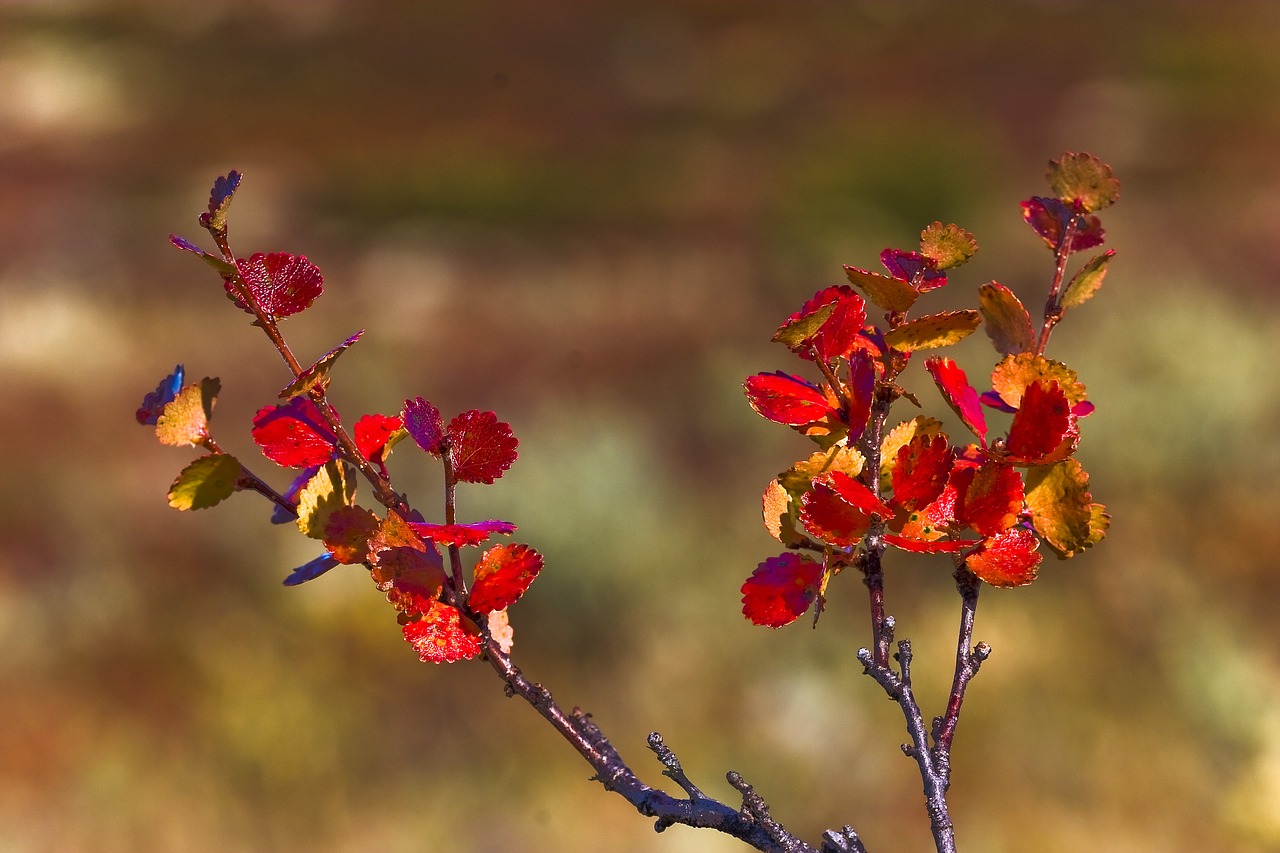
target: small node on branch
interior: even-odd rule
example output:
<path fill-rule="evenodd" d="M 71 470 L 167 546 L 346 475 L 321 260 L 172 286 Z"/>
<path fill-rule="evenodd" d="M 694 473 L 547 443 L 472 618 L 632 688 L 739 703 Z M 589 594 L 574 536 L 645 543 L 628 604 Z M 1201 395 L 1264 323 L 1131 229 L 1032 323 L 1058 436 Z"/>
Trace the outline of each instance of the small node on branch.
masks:
<path fill-rule="evenodd" d="M 678 758 L 670 748 L 664 742 L 660 733 L 655 731 L 650 733 L 647 739 L 648 744 L 665 768 L 663 774 L 677 783 L 689 796 L 691 801 L 703 800 L 708 799 L 687 777 Z"/>
<path fill-rule="evenodd" d="M 828 830 L 823 833 L 823 843 L 819 853 L 866 853 L 866 849 L 857 834 L 851 826 L 846 825 L 838 831 Z"/>
<path fill-rule="evenodd" d="M 973 649 L 972 654 L 975 664 L 979 664 L 984 661 L 990 656 L 992 649 L 990 645 L 984 642 L 978 642 Z"/>

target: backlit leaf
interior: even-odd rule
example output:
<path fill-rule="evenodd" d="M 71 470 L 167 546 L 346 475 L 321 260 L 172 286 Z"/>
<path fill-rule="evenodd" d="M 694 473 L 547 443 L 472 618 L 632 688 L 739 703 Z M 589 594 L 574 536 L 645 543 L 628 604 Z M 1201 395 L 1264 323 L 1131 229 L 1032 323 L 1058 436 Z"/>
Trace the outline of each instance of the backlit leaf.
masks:
<path fill-rule="evenodd" d="M 348 474 L 345 464 L 335 459 L 331 459 L 320 468 L 298 495 L 297 524 L 299 531 L 310 538 L 324 539 L 327 525 L 331 515 L 338 509 L 350 505 L 354 499 L 355 479 Z"/>
<path fill-rule="evenodd" d="M 972 234 L 956 225 L 952 224 L 944 225 L 940 222 L 934 222 L 925 228 L 920 237 L 920 253 L 933 261 L 938 269 L 943 270 L 961 265 L 974 255 L 978 249 L 976 240 Z"/>
<path fill-rule="evenodd" d="M 904 312 L 910 309 L 921 293 L 904 281 L 850 266 L 844 266 L 846 275 L 851 283 L 863 291 L 872 302 L 884 310 L 892 312 Z"/>
<path fill-rule="evenodd" d="M 1050 162 L 1047 176 L 1051 189 L 1058 198 L 1065 202 L 1079 202 L 1085 211 L 1097 211 L 1112 204 L 1119 198 L 1119 181 L 1114 176 L 1110 166 L 1090 154 L 1066 152 L 1059 160 Z"/>
<path fill-rule="evenodd" d="M 1007 356 L 993 368 L 991 376 L 992 388 L 1009 407 L 1016 409 L 1020 406 L 1023 394 L 1027 386 L 1033 383 L 1046 380 L 1056 382 L 1068 401 L 1073 407 L 1085 400 L 1087 393 L 1085 386 L 1078 381 L 1076 373 L 1063 363 L 1029 352 Z"/>
<path fill-rule="evenodd" d="M 175 234 L 170 234 L 170 243 L 178 248 L 195 254 L 212 267 L 224 280 L 233 277 L 236 272 L 235 266 L 227 262 L 220 257 L 205 251 L 187 239 Z"/>
<path fill-rule="evenodd" d="M 966 558 L 966 565 L 980 580 L 997 587 L 1011 588 L 1029 584 L 1036 579 L 1041 557 L 1037 550 L 1039 541 L 1032 532 L 1024 527 L 1019 526 L 985 539 L 981 548 Z"/>
<path fill-rule="evenodd" d="M 396 510 L 389 510 L 380 523 L 376 532 L 369 538 L 368 547 L 371 560 L 376 563 L 380 552 L 385 549 L 404 546 L 425 552 L 429 551 L 434 554 L 433 560 L 443 566 L 443 561 L 434 545 L 426 541 L 414 531 L 408 522 Z"/>
<path fill-rule="evenodd" d="M 1007 459 L 1022 464 L 1041 464 L 1070 437 L 1068 454 L 1073 450 L 1078 437 L 1075 427 L 1075 419 L 1065 395 L 1055 381 L 1039 380 L 1027 386 L 1022 396 L 1019 408 L 1013 418 L 1005 448 Z"/>
<path fill-rule="evenodd" d="M 264 407 L 254 416 L 252 436 L 267 457 L 283 467 L 301 467 L 324 464 L 334 455 L 337 439 L 314 402 L 306 397 L 295 397 L 285 405 Z"/>
<path fill-rule="evenodd" d="M 926 360 L 926 368 L 933 378 L 947 403 L 963 422 L 985 445 L 987 430 L 985 419 L 977 393 L 969 383 L 965 374 L 952 360 L 944 357 L 935 356 Z"/>
<path fill-rule="evenodd" d="M 1105 521 L 1101 518 L 1102 510 L 1097 510 L 1099 516 L 1095 517 L 1095 508 L 1089 489 L 1089 477 L 1077 459 L 1071 458 L 1053 465 L 1029 469 L 1027 473 L 1026 503 L 1034 528 L 1051 548 L 1061 557 L 1068 557 L 1100 540 L 1105 532 Z"/>
<path fill-rule="evenodd" d="M 1114 250 L 1109 250 L 1088 261 L 1073 277 L 1062 295 L 1061 306 L 1066 309 L 1077 307 L 1090 299 L 1101 286 L 1106 275 L 1109 262 L 1115 254 Z"/>
<path fill-rule="evenodd" d="M 812 297 L 778 329 L 772 340 L 783 344 L 806 359 L 812 359 L 811 349 L 816 350 L 819 358 L 828 362 L 836 358 L 847 356 L 853 347 L 866 319 L 865 301 L 847 285 L 833 285 L 818 292 Z"/>
<path fill-rule="evenodd" d="M 909 510 L 922 508 L 937 499 L 947 484 L 953 465 L 953 454 L 945 436 L 935 435 L 931 437 L 917 436 L 898 450 L 896 463 L 892 472 L 893 498 L 896 506 Z"/>
<path fill-rule="evenodd" d="M 524 544 L 503 544 L 487 550 L 474 570 L 474 583 L 468 601 L 469 608 L 479 614 L 504 610 L 521 597 L 542 570 L 544 558 L 537 552 Z"/>
<path fill-rule="evenodd" d="M 762 516 L 765 527 L 773 537 L 785 545 L 791 545 L 803 541 L 803 536 L 799 534 L 797 527 L 798 521 L 798 507 L 793 504 L 792 497 L 776 478 L 770 482 L 762 496 Z"/>
<path fill-rule="evenodd" d="M 887 344 L 899 350 L 910 351 L 950 346 L 962 340 L 974 331 L 981 321 L 978 310 L 965 310 L 944 312 L 917 318 L 887 332 L 884 337 Z"/>
<path fill-rule="evenodd" d="M 444 451 L 445 435 L 444 424 L 439 410 L 432 404 L 421 397 L 405 400 L 401 415 L 404 427 L 421 449 L 437 457 Z"/>
<path fill-rule="evenodd" d="M 494 534 L 510 534 L 516 530 L 516 526 L 510 522 L 498 520 L 489 520 L 464 524 L 442 524 L 410 522 L 410 527 L 421 536 L 439 545 L 474 546 L 486 541 Z"/>
<path fill-rule="evenodd" d="M 455 608 L 442 602 L 434 601 L 429 612 L 423 614 L 420 619 L 410 622 L 403 627 L 403 634 L 423 662 L 450 663 L 473 658 L 481 652 L 482 637 L 478 627 Z"/>
<path fill-rule="evenodd" d="M 780 475 L 778 481 L 785 490 L 794 494 L 801 494 L 810 488 L 813 480 L 825 474 L 839 471 L 851 477 L 857 477 L 861 472 L 865 464 L 865 458 L 859 450 L 845 445 L 837 445 L 825 450 L 817 451 L 805 460 L 797 463 Z"/>
<path fill-rule="evenodd" d="M 216 179 L 210 193 L 207 212 L 200 215 L 199 220 L 201 225 L 211 231 L 225 233 L 227 228 L 226 218 L 228 209 L 241 180 L 241 173 L 232 169 L 226 176 L 221 176 Z"/>
<path fill-rule="evenodd" d="M 1074 226 L 1074 235 L 1071 244 L 1071 251 L 1082 251 L 1102 244 L 1105 240 L 1105 233 L 1100 220 L 1096 215 L 1084 213 L 1082 209 L 1054 198 L 1034 197 L 1022 203 L 1023 217 L 1028 224 L 1044 241 L 1050 249 L 1056 251 L 1070 225 Z"/>
<path fill-rule="evenodd" d="M 941 433 L 942 423 L 934 418 L 921 415 L 899 424 L 884 434 L 881 445 L 881 475 L 882 481 L 890 477 L 893 468 L 896 464 L 898 450 L 917 436 L 932 436 Z"/>
<path fill-rule="evenodd" d="M 327 385 L 329 371 L 338 357 L 355 343 L 365 333 L 362 329 L 329 351 L 279 393 L 279 399 L 288 399 L 310 391 L 314 387 Z"/>
<path fill-rule="evenodd" d="M 208 508 L 229 497 L 237 488 L 237 483 L 243 468 L 236 458 L 228 454 L 215 453 L 198 458 L 184 468 L 172 485 L 168 493 L 169 506 L 182 511 Z"/>
<path fill-rule="evenodd" d="M 455 477 L 460 481 L 491 484 L 516 461 L 518 442 L 507 423 L 499 422 L 493 412 L 470 410 L 455 417 L 448 425 L 448 454 Z"/>
<path fill-rule="evenodd" d="M 146 394 L 136 413 L 136 421 L 142 425 L 155 425 L 166 405 L 175 398 L 183 385 L 185 372 L 183 364 L 178 364 L 170 375 L 161 380 L 155 391 Z"/>
<path fill-rule="evenodd" d="M 156 422 L 156 435 L 161 443 L 172 446 L 201 445 L 209 436 L 209 423 L 220 387 L 219 379 L 206 377 L 197 385 L 189 385 L 181 389 L 172 401 L 166 404 Z"/>
<path fill-rule="evenodd" d="M 442 563 L 433 560 L 430 552 L 420 551 L 411 546 L 398 546 L 377 551 L 377 561 L 371 569 L 371 576 L 380 590 L 388 593 L 388 600 L 399 610 L 410 615 L 424 607 L 429 607 L 428 602 L 438 597 L 447 581 Z"/>
<path fill-rule="evenodd" d="M 357 564 L 365 562 L 369 557 L 369 541 L 379 529 L 380 521 L 374 513 L 367 509 L 357 506 L 344 506 L 336 509 L 331 513 L 324 529 L 324 544 L 331 555 L 341 564 Z"/>
<path fill-rule="evenodd" d="M 236 259 L 236 267 L 240 277 L 252 297 L 264 313 L 275 318 L 282 318 L 304 311 L 323 291 L 323 277 L 318 269 L 303 256 L 297 256 L 286 253 L 256 254 L 247 259 Z M 225 286 L 229 296 L 245 311 L 252 312 L 232 283 L 228 281 Z"/>
<path fill-rule="evenodd" d="M 326 553 L 294 569 L 283 581 L 284 586 L 295 586 L 319 577 L 340 564 L 338 560 Z"/>
<path fill-rule="evenodd" d="M 755 411 L 767 419 L 777 423 L 794 426 L 801 426 L 819 421 L 831 411 L 830 403 L 821 389 L 799 377 L 779 371 L 773 373 L 760 373 L 745 380 L 744 386 L 749 403 Z"/>
<path fill-rule="evenodd" d="M 848 409 L 848 432 L 850 441 L 855 441 L 862 435 L 869 421 L 874 398 L 876 376 L 875 365 L 870 354 L 865 349 L 858 349 L 849 356 Z"/>
<path fill-rule="evenodd" d="M 985 322 L 985 330 L 997 351 L 1005 355 L 1016 354 L 1032 350 L 1035 346 L 1035 335 L 1028 311 L 1012 291 L 996 282 L 990 282 L 979 287 L 980 310 Z"/>
<path fill-rule="evenodd" d="M 806 556 L 791 552 L 764 560 L 741 587 L 744 616 L 754 624 L 774 628 L 790 624 L 806 611 L 817 597 L 823 573 L 822 566 Z"/>
<path fill-rule="evenodd" d="M 359 450 L 370 462 L 379 468 L 381 474 L 386 477 L 386 460 L 395 444 L 407 434 L 403 428 L 403 423 L 400 417 L 370 414 L 361 417 L 353 426 L 354 439 Z"/>
<path fill-rule="evenodd" d="M 984 537 L 992 536 L 1008 529 L 1015 524 L 1023 506 L 1024 496 L 1024 485 L 1018 471 L 1011 467 L 994 462 L 988 462 L 977 468 L 956 467 L 949 483 L 956 489 L 957 497 L 955 516 L 958 522 L 971 528 Z"/>
<path fill-rule="evenodd" d="M 973 540 L 957 540 L 943 539 L 927 540 L 915 539 L 904 536 L 892 534 L 885 534 L 883 538 L 886 543 L 905 551 L 916 553 L 956 553 L 973 545 Z"/>
<path fill-rule="evenodd" d="M 943 286 L 947 283 L 946 275 L 938 269 L 934 260 L 920 253 L 890 248 L 882 251 L 880 260 L 893 278 L 907 283 L 921 293 Z"/>

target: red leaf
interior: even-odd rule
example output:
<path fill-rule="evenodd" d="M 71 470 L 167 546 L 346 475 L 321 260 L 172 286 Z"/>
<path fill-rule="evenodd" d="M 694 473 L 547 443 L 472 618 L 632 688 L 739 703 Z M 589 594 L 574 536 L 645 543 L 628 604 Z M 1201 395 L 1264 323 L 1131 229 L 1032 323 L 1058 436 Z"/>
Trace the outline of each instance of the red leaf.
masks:
<path fill-rule="evenodd" d="M 744 384 L 750 405 L 762 416 L 774 422 L 791 426 L 802 426 L 819 421 L 832 411 L 826 396 L 819 388 L 799 377 L 779 371 L 773 373 L 762 373 L 748 378 Z"/>
<path fill-rule="evenodd" d="M 1036 579 L 1042 557 L 1037 550 L 1039 541 L 1031 531 L 1023 527 L 1017 527 L 985 539 L 982 548 L 967 558 L 966 563 L 970 570 L 982 580 L 994 586 L 1009 588 L 1029 584 Z"/>
<path fill-rule="evenodd" d="M 446 582 L 446 577 L 442 562 L 432 559 L 434 555 L 407 545 L 380 550 L 375 554 L 376 562 L 371 569 L 371 575 L 379 589 L 389 594 L 389 599 L 400 609 L 411 615 L 415 612 L 412 605 L 413 601 L 437 598 Z M 408 593 L 417 598 L 404 599 Z"/>
<path fill-rule="evenodd" d="M 1056 198 L 1034 197 L 1021 203 L 1024 219 L 1036 233 L 1043 238 L 1049 248 L 1056 251 L 1073 217 L 1079 217 L 1076 221 L 1076 230 L 1071 247 L 1071 251 L 1080 251 L 1100 245 L 1105 241 L 1105 234 L 1098 216 L 1084 213 L 1081 203 L 1070 205 Z"/>
<path fill-rule="evenodd" d="M 437 457 L 443 452 L 445 435 L 441 414 L 435 406 L 421 397 L 416 397 L 411 400 L 407 399 L 402 410 L 402 417 L 404 428 L 422 449 Z"/>
<path fill-rule="evenodd" d="M 477 483 L 494 483 L 517 459 L 516 449 L 518 442 L 507 423 L 499 422 L 494 413 L 471 410 L 456 416 L 448 426 L 448 453 L 455 477 L 461 481 Z"/>
<path fill-rule="evenodd" d="M 324 464 L 335 454 L 336 438 L 323 418 L 316 404 L 306 397 L 295 397 L 286 405 L 265 407 L 254 416 L 252 436 L 267 457 L 283 467 L 301 467 Z"/>
<path fill-rule="evenodd" d="M 474 571 L 474 583 L 468 604 L 473 611 L 480 614 L 504 610 L 521 597 L 543 568 L 543 557 L 527 545 L 519 544 L 505 544 L 488 549 Z"/>
<path fill-rule="evenodd" d="M 368 414 L 360 418 L 354 425 L 354 436 L 357 447 L 368 460 L 379 468 L 384 477 L 386 476 L 385 453 L 390 436 L 401 428 L 403 423 L 400 417 L 377 414 Z"/>
<path fill-rule="evenodd" d="M 873 512 L 886 519 L 893 516 L 893 511 L 873 494 L 864 484 L 841 471 L 814 480 L 812 489 L 805 493 L 801 501 L 800 519 L 805 528 L 814 536 L 832 544 L 844 547 L 853 546 L 868 530 Z"/>
<path fill-rule="evenodd" d="M 905 551 L 917 553 L 955 553 L 974 544 L 972 540 L 952 540 L 942 539 L 929 541 L 891 534 L 885 534 L 883 538 L 885 542 Z"/>
<path fill-rule="evenodd" d="M 498 520 L 490 520 L 466 524 L 441 524 L 410 522 L 409 526 L 421 536 L 440 545 L 472 546 L 482 543 L 495 533 L 510 534 L 516 530 L 516 526 L 510 522 Z"/>
<path fill-rule="evenodd" d="M 977 393 L 969 383 L 963 371 L 949 358 L 935 356 L 926 360 L 926 368 L 932 376 L 948 404 L 985 446 L 987 427 Z"/>
<path fill-rule="evenodd" d="M 849 355 L 849 384 L 848 388 L 850 396 L 849 417 L 849 442 L 856 441 L 863 433 L 869 420 L 873 401 L 875 382 L 875 367 L 871 354 L 866 350 L 860 348 Z"/>
<path fill-rule="evenodd" d="M 1066 396 L 1056 381 L 1040 380 L 1029 384 L 1024 391 L 1019 408 L 1014 416 L 1006 445 L 1007 456 L 1011 461 L 1038 464 L 1058 448 L 1074 429 L 1075 419 Z"/>
<path fill-rule="evenodd" d="M 423 614 L 421 618 L 403 626 L 404 637 L 413 647 L 423 662 L 449 663 L 472 658 L 480 653 L 482 641 L 479 629 L 471 620 L 464 617 L 456 608 L 438 601 L 433 601 L 429 611 Z"/>
<path fill-rule="evenodd" d="M 918 435 L 899 449 L 892 475 L 894 502 L 896 506 L 909 510 L 914 510 L 928 505 L 938 498 L 946 486 L 953 464 L 953 455 L 946 438 L 940 435 Z"/>
<path fill-rule="evenodd" d="M 921 293 L 943 286 L 947 283 L 946 275 L 937 269 L 937 265 L 934 260 L 919 253 L 897 249 L 885 249 L 881 254 L 881 261 L 892 277 L 911 284 Z"/>
<path fill-rule="evenodd" d="M 1003 464 L 989 462 L 977 468 L 959 466 L 953 471 L 950 484 L 955 487 L 957 494 L 955 517 L 958 522 L 971 528 L 983 536 L 990 536 L 1003 532 L 1014 525 L 1023 506 L 1024 496 L 1023 482 L 1017 470 Z"/>
<path fill-rule="evenodd" d="M 781 627 L 794 621 L 808 609 L 817 596 L 823 572 L 822 566 L 805 556 L 790 552 L 761 562 L 741 588 L 744 615 L 754 624 L 775 628 Z"/>
<path fill-rule="evenodd" d="M 886 520 L 894 515 L 893 509 L 880 499 L 860 480 L 842 471 L 834 471 L 829 476 L 831 484 L 842 498 L 853 506 L 869 514 L 874 512 Z"/>
<path fill-rule="evenodd" d="M 304 257 L 283 253 L 262 254 L 256 253 L 248 259 L 236 259 L 236 267 L 250 294 L 264 312 L 272 317 L 281 318 L 295 314 L 307 308 L 323 292 L 323 277 L 318 269 Z M 226 282 L 224 286 L 240 308 L 252 313 L 231 282 Z"/>
<path fill-rule="evenodd" d="M 368 559 L 368 542 L 378 529 L 380 520 L 369 510 L 356 506 L 345 506 L 334 510 L 325 526 L 324 535 L 324 543 L 330 554 L 342 564 L 358 564 Z"/>

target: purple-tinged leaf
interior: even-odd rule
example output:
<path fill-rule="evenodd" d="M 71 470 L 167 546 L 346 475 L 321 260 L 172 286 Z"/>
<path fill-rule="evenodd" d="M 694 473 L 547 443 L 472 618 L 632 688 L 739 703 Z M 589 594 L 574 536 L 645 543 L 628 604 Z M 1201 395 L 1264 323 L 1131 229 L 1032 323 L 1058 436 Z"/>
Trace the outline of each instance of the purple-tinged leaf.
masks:
<path fill-rule="evenodd" d="M 892 278 L 911 284 L 917 291 L 922 293 L 945 285 L 947 281 L 946 274 L 937 269 L 937 265 L 934 260 L 919 253 L 889 248 L 881 252 L 881 262 L 889 272 Z"/>
<path fill-rule="evenodd" d="M 290 399 L 301 394 L 306 393 L 316 386 L 322 384 L 327 385 L 329 371 L 338 357 L 360 339 L 364 332 L 363 328 L 326 353 L 278 394 L 280 399 Z"/>
<path fill-rule="evenodd" d="M 405 400 L 401 415 L 405 429 L 422 450 L 438 457 L 443 452 L 445 441 L 445 430 L 441 414 L 435 406 L 421 397 Z"/>
<path fill-rule="evenodd" d="M 326 553 L 296 568 L 284 579 L 283 584 L 287 586 L 294 586 L 315 579 L 340 564 L 334 557 Z"/>
<path fill-rule="evenodd" d="M 184 378 L 184 368 L 183 364 L 178 364 L 170 375 L 161 380 L 155 391 L 146 394 L 136 413 L 136 419 L 140 425 L 155 425 L 166 404 L 175 399 L 183 384 Z"/>
<path fill-rule="evenodd" d="M 217 178 L 211 190 L 207 213 L 200 214 L 199 221 L 201 225 L 212 232 L 226 232 L 226 214 L 235 192 L 238 188 L 242 176 L 238 171 L 232 170 L 227 175 Z"/>

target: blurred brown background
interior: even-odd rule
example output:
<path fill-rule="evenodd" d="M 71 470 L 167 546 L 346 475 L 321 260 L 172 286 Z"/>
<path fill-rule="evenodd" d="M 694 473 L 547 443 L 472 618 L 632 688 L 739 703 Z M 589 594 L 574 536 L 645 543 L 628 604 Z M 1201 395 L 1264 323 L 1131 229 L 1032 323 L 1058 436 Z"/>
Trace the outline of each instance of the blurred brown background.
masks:
<path fill-rule="evenodd" d="M 549 564 L 514 614 L 518 661 L 567 705 L 587 708 L 650 783 L 663 782 L 643 743 L 658 728 L 709 792 L 730 800 L 724 770 L 740 769 L 790 828 L 816 843 L 823 828 L 853 822 L 873 852 L 931 850 L 915 766 L 901 756 L 902 719 L 852 657 L 866 638 L 865 594 L 854 578 L 838 578 L 820 628 L 754 629 L 739 615 L 739 583 L 775 546 L 757 522 L 760 488 L 807 448 L 803 440 L 754 416 L 740 394 L 743 376 L 796 365 L 767 337 L 810 294 L 939 218 L 972 229 L 983 247 L 937 304 L 974 304 L 978 285 L 994 277 L 1039 305 L 1050 256 L 1021 222 L 1017 202 L 1042 191 L 1045 162 L 1065 150 L 1088 150 L 1111 162 L 1124 183 L 1121 203 L 1103 215 L 1117 258 L 1104 290 L 1057 331 L 1050 352 L 1076 366 L 1097 404 L 1080 452 L 1116 522 L 1104 545 L 1070 564 L 1050 560 L 1034 587 L 983 593 L 976 635 L 996 648 L 972 689 L 956 742 L 953 813 L 965 851 L 1259 851 L 1280 849 L 1280 552 L 1276 278 L 1280 271 L 1280 7 L 1272 3 L 561 2 L 8 2 L 0 6 L 0 449 L 0 849 L 17 853 L 243 851 L 726 851 L 746 848 L 712 833 L 676 828 L 662 834 L 587 778 L 588 768 L 480 665 L 420 665 L 378 593 L 353 569 L 289 590 L 279 580 L 317 551 L 249 495 L 185 516 L 166 508 L 164 492 L 192 453 L 159 446 L 132 418 L 141 396 L 176 363 L 224 381 L 214 429 L 220 442 L 284 485 L 248 439 L 249 418 L 288 378 L 263 337 L 226 303 L 213 273 L 165 242 L 173 230 L 193 238 L 212 178 L 235 167 L 247 174 L 231 218 L 237 250 L 306 253 L 327 275 L 327 292 L 311 311 L 284 324 L 299 354 L 312 358 L 363 326 L 369 332 L 336 369 L 335 401 L 350 417 L 423 394 L 447 412 L 493 407 L 521 438 L 521 460 L 498 485 L 461 493 L 464 514 L 512 519 Z M 945 698 L 957 606 L 945 564 L 902 560 L 890 567 L 889 606 L 917 647 L 917 687 L 930 714 Z M 397 484 L 435 508 L 438 471 L 407 448 L 391 458 Z M 953 352 L 979 379 L 995 359 L 978 337 Z"/>

